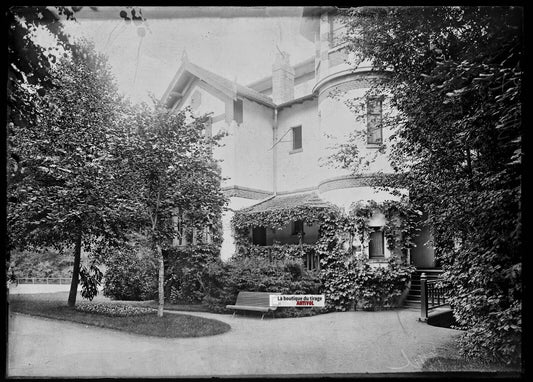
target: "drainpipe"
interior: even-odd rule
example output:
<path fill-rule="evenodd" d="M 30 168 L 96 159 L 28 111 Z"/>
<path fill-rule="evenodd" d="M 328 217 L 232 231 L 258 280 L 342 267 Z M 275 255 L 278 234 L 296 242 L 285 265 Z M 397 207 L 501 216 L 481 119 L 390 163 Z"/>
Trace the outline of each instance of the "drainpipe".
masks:
<path fill-rule="evenodd" d="M 274 111 L 273 134 L 273 182 L 272 184 L 274 196 L 277 195 L 277 146 L 278 124 L 278 109 L 274 107 Z"/>

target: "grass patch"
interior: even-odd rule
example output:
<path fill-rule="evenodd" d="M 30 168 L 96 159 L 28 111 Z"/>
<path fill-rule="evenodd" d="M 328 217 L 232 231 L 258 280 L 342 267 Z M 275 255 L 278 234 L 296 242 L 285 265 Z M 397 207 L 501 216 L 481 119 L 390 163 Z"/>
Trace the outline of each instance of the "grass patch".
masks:
<path fill-rule="evenodd" d="M 439 372 L 453 372 L 457 371 L 462 372 L 472 372 L 517 373 L 521 372 L 520 365 L 508 365 L 504 363 L 493 362 L 477 359 L 470 359 L 464 358 L 459 355 L 459 348 L 457 342 L 452 340 L 447 343 L 443 346 L 437 349 L 435 356 L 427 359 L 422 366 L 422 371 Z"/>
<path fill-rule="evenodd" d="M 109 312 L 120 311 L 118 312 L 133 311 L 129 309 L 107 309 L 100 313 L 84 311 L 70 308 L 66 304 L 65 293 L 51 293 L 53 294 L 15 295 L 9 297 L 9 305 L 10 311 L 89 325 L 128 332 L 136 334 L 159 337 L 178 338 L 209 336 L 225 333 L 232 328 L 227 324 L 217 320 L 187 315 L 171 313 L 167 313 L 160 319 L 155 312 L 122 316 L 115 315 Z M 105 302 L 97 305 L 128 305 L 122 302 Z M 82 305 L 90 305 L 90 302 L 83 302 Z"/>

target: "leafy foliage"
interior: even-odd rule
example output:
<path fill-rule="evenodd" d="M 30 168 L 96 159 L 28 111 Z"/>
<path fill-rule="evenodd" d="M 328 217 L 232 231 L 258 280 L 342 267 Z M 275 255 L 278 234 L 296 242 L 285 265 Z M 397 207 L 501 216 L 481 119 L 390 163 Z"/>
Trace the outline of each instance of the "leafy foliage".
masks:
<path fill-rule="evenodd" d="M 405 267 L 397 263 L 397 259 L 404 263 L 406 249 L 413 246 L 413 236 L 418 231 L 417 220 L 420 212 L 405 200 L 379 203 L 372 201 L 354 203 L 346 215 L 335 207 L 314 207 L 306 206 L 252 213 L 244 211 L 236 211 L 232 221 L 238 246 L 234 261 L 242 261 L 257 259 L 267 262 L 289 260 L 302 264 L 302 254 L 315 253 L 319 255 L 321 267 L 320 280 L 326 295 L 326 309 L 344 311 L 354 308 L 356 294 L 356 279 L 360 276 L 386 282 L 382 287 L 376 284 L 376 291 L 372 299 L 366 298 L 365 307 L 379 308 L 386 305 L 392 305 L 395 297 L 404 290 L 408 280 L 403 278 L 412 272 L 411 267 Z M 393 261 L 389 261 L 389 271 L 375 271 L 362 265 L 369 259 L 362 261 L 359 268 L 353 267 L 354 252 L 351 244 L 356 236 L 363 243 L 368 243 L 370 230 L 369 223 L 371 217 L 378 212 L 384 213 L 386 220 L 384 230 L 389 248 L 394 254 Z M 304 220 L 307 224 L 320 223 L 319 238 L 316 244 L 259 246 L 251 244 L 248 236 L 250 228 L 258 226 L 279 229 L 295 220 Z M 358 287 L 360 291 L 368 297 L 370 293 L 368 287 Z"/>
<path fill-rule="evenodd" d="M 70 277 L 73 263 L 71 253 L 66 251 L 61 252 L 56 250 L 47 248 L 41 250 L 27 251 L 11 250 L 9 259 L 10 267 L 14 272 L 18 278 L 35 277 Z"/>
<path fill-rule="evenodd" d="M 220 250 L 219 245 L 213 244 L 205 244 L 192 246 L 176 247 L 169 249 L 164 252 L 166 273 L 165 286 L 165 300 L 174 303 L 201 303 L 207 292 L 206 288 L 208 267 L 212 264 L 220 263 Z"/>
<path fill-rule="evenodd" d="M 149 246 L 153 249 L 154 257 L 159 260 L 159 304 L 158 315 L 163 316 L 164 292 L 164 265 L 163 250 L 170 248 L 174 239 L 181 235 L 174 218 L 186 218 L 196 228 L 200 230 L 207 227 L 218 233 L 222 210 L 225 206 L 226 200 L 220 188 L 221 177 L 219 168 L 211 154 L 212 146 L 217 144 L 218 137 L 207 136 L 205 126 L 206 118 L 194 118 L 187 109 L 174 113 L 156 102 L 153 109 L 144 104 L 133 109 L 129 108 L 118 129 L 114 133 L 110 154 L 113 158 L 113 176 L 121 182 L 118 186 L 125 195 L 126 206 L 137 223 L 138 228 L 149 240 Z"/>
<path fill-rule="evenodd" d="M 256 258 L 232 259 L 227 263 L 212 264 L 208 269 L 208 293 L 205 301 L 211 310 L 221 312 L 227 311 L 224 306 L 234 304 L 240 291 L 256 291 L 279 292 L 283 294 L 320 294 L 321 286 L 317 277 L 311 273 L 303 270 L 299 262 L 289 261 L 281 261 L 271 262 L 267 260 Z"/>
<path fill-rule="evenodd" d="M 354 264 L 355 270 L 355 276 L 354 280 L 355 288 L 355 297 L 358 304 L 364 309 L 378 309 L 398 306 L 401 295 L 405 292 L 412 275 L 416 268 L 413 266 L 404 266 L 394 258 L 390 258 L 386 266 L 372 267 L 368 262 L 359 260 Z"/>
<path fill-rule="evenodd" d="M 276 242 L 271 246 L 261 246 L 248 243 L 239 247 L 239 251 L 232 257 L 233 259 L 248 258 L 259 258 L 270 261 L 280 261 L 289 260 L 302 262 L 303 256 L 315 254 L 315 245 L 302 243 L 302 245 L 294 244 L 281 244 Z"/>
<path fill-rule="evenodd" d="M 103 295 L 116 300 L 148 300 L 155 299 L 157 295 L 157 265 L 153 258 L 148 254 L 137 251 L 133 248 L 126 248 L 114 251 L 113 255 L 108 257 L 105 263 L 107 268 L 105 277 Z"/>
<path fill-rule="evenodd" d="M 88 267 L 83 266 L 80 270 L 80 282 L 82 286 L 82 290 L 81 293 L 82 297 L 87 299 L 91 301 L 98 293 L 98 288 L 101 284 L 103 274 L 97 266 L 93 263 Z"/>
<path fill-rule="evenodd" d="M 454 289 L 451 299 L 457 321 L 468 330 L 462 348 L 466 354 L 502 358 L 509 362 L 515 361 L 520 357 L 521 271 L 521 95 L 523 36 L 522 9 L 517 7 L 395 7 L 345 9 L 347 50 L 356 56 L 356 64 L 364 60 L 371 60 L 376 71 L 388 71 L 387 81 L 376 82 L 368 92 L 390 95 L 390 104 L 400 112 L 383 121 L 394 132 L 391 141 L 391 163 L 398 175 L 382 185 L 410 190 L 411 201 L 429 213 L 429 223 L 433 226 L 435 251 L 446 272 L 445 276 Z"/>
<path fill-rule="evenodd" d="M 51 8 L 44 6 L 33 7 L 15 6 L 8 9 L 6 13 L 6 23 L 9 27 L 8 38 L 8 74 L 7 101 L 9 121 L 17 125 L 24 125 L 35 117 L 36 102 L 36 90 L 40 90 L 41 96 L 47 90 L 56 87 L 53 73 L 53 66 L 62 56 L 61 50 L 65 52 L 70 51 L 74 48 L 64 30 L 60 19 L 63 14 L 67 20 L 74 18 L 75 11 L 70 7 L 62 7 Z M 39 28 L 43 28 L 56 38 L 58 47 L 54 49 L 48 49 L 36 43 L 31 37 Z"/>
<path fill-rule="evenodd" d="M 56 86 L 36 101 L 36 118 L 25 125 L 12 125 L 8 142 L 12 158 L 19 158 L 19 161 L 10 160 L 10 175 L 8 185 L 8 217 L 9 249 L 52 248 L 62 250 L 74 247 L 73 280 L 69 304 L 75 305 L 81 247 L 88 251 L 104 243 L 113 244 L 121 238 L 120 229 L 122 225 L 119 196 L 112 185 L 114 181 L 109 175 L 107 158 L 109 129 L 116 121 L 119 99 L 104 57 L 95 53 L 93 47 L 87 43 L 80 43 L 77 49 L 80 54 L 61 60 L 51 74 Z"/>

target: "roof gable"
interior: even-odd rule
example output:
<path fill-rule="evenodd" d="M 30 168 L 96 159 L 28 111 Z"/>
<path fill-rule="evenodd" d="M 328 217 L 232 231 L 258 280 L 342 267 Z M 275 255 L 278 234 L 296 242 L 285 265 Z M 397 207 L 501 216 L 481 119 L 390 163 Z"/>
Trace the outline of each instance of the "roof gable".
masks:
<path fill-rule="evenodd" d="M 238 95 L 269 107 L 274 107 L 275 105 L 270 97 L 264 95 L 250 88 L 243 86 L 198 66 L 190 62 L 185 58 L 183 61 L 174 78 L 162 97 L 162 102 L 169 106 L 184 96 L 183 91 L 194 77 L 202 81 L 228 96 L 230 99 L 236 99 Z"/>

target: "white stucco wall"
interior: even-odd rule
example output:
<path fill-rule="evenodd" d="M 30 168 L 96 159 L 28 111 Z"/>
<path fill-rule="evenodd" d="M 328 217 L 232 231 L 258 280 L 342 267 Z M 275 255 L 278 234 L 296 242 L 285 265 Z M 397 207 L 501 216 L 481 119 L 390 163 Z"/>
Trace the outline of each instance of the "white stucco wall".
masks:
<path fill-rule="evenodd" d="M 235 122 L 233 121 L 229 124 L 223 120 L 213 123 L 212 130 L 214 134 L 224 133 L 225 134 L 219 141 L 220 145 L 213 148 L 213 155 L 215 159 L 219 160 L 219 164 L 221 168 L 221 173 L 223 178 L 222 187 L 234 185 L 236 180 L 235 171 L 235 146 L 234 137 L 236 126 Z"/>
<path fill-rule="evenodd" d="M 320 142 L 321 138 L 318 128 L 317 103 L 316 99 L 281 109 L 278 114 L 278 140 L 281 139 L 277 146 L 277 184 L 278 192 L 291 191 L 312 187 L 316 187 L 321 179 L 317 173 L 318 161 L 320 153 Z M 302 126 L 302 150 L 293 152 L 293 138 L 291 129 L 297 126 Z"/>
<path fill-rule="evenodd" d="M 314 76 L 306 75 L 302 77 L 304 79 L 300 79 L 296 82 L 295 80 L 294 93 L 294 97 L 295 99 L 308 95 L 312 93 L 313 86 L 314 86 L 316 82 Z"/>
<path fill-rule="evenodd" d="M 368 89 L 367 87 L 361 87 L 362 83 L 355 78 L 351 80 L 344 79 L 336 81 L 336 85 L 324 87 L 319 98 L 318 111 L 320 115 L 320 128 L 326 137 L 322 140 L 323 144 L 324 158 L 338 151 L 338 145 L 348 142 L 350 136 L 355 130 L 364 133 L 356 136 L 355 141 L 358 151 L 358 155 L 362 164 L 358 170 L 361 174 L 380 172 L 391 173 L 392 169 L 389 163 L 388 152 L 382 153 L 378 152 L 377 147 L 367 144 L 367 138 L 364 134 L 367 130 L 366 112 L 364 98 L 356 102 L 361 108 L 360 112 L 350 110 L 345 101 L 364 97 Z M 383 128 L 382 133 L 383 141 L 386 145 L 390 143 L 391 133 L 390 128 Z M 349 173 L 342 169 L 330 167 L 328 173 L 332 176 L 337 176 Z M 391 112 L 389 101 L 385 97 L 382 107 L 384 115 Z M 338 98 L 334 98 L 332 94 L 337 94 Z"/>
<path fill-rule="evenodd" d="M 197 92 L 200 94 L 201 100 L 197 109 L 193 110 L 193 113 L 198 116 L 209 113 L 213 113 L 213 115 L 217 115 L 221 114 L 225 112 L 225 100 L 220 98 L 209 92 L 207 86 L 202 84 L 197 80 L 196 82 L 187 92 L 185 96 L 184 102 L 182 103 L 183 107 L 191 106 L 191 99 L 193 95 Z"/>
<path fill-rule="evenodd" d="M 273 113 L 272 109 L 259 104 L 255 102 L 244 99 L 243 104 L 243 123 L 233 128 L 234 140 L 234 161 L 235 165 L 234 184 L 240 186 L 272 192 L 273 188 L 273 150 L 271 149 L 273 142 L 273 132 L 272 128 L 273 120 Z"/>

